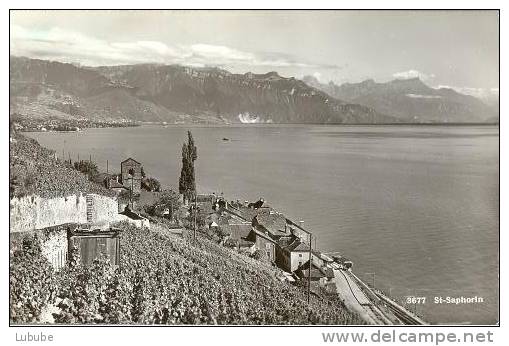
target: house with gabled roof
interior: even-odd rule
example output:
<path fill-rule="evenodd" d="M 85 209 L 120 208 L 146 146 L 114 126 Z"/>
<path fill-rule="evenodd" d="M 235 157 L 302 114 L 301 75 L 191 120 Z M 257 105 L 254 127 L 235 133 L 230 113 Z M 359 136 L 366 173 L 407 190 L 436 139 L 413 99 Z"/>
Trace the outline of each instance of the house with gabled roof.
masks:
<path fill-rule="evenodd" d="M 259 231 L 268 235 L 273 239 L 277 241 L 281 238 L 291 236 L 290 230 L 287 226 L 286 219 L 283 215 L 275 213 L 263 213 L 257 215 L 253 218 L 252 223 L 253 227 Z"/>
<path fill-rule="evenodd" d="M 312 282 L 318 282 L 321 286 L 325 286 L 330 280 L 334 278 L 333 270 L 329 267 L 325 266 L 321 267 L 312 262 L 310 269 L 309 266 L 309 261 L 308 261 L 298 268 L 295 272 L 298 277 L 303 280 L 309 280 Z"/>
<path fill-rule="evenodd" d="M 292 273 L 309 260 L 309 245 L 301 240 L 300 238 L 293 236 L 289 237 L 281 238 L 276 249 L 276 264 L 282 269 L 290 273 Z"/>
<path fill-rule="evenodd" d="M 132 189 L 132 194 L 139 194 L 141 190 L 141 183 L 142 179 L 141 168 L 141 163 L 132 158 L 129 158 L 121 162 L 121 180 L 123 186 L 130 190 Z"/>
<path fill-rule="evenodd" d="M 252 227 L 251 231 L 246 239 L 246 240 L 255 242 L 255 247 L 260 250 L 263 259 L 267 260 L 274 263 L 276 262 L 276 251 L 277 243 L 270 235 L 261 232 L 254 227 Z"/>

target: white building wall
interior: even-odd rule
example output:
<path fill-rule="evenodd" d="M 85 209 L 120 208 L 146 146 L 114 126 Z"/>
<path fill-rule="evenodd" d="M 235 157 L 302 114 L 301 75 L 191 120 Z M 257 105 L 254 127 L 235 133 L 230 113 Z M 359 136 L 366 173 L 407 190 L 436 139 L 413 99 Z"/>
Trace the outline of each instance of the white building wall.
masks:
<path fill-rule="evenodd" d="M 87 223 L 87 212 L 86 199 L 85 195 L 80 194 L 78 195 L 70 195 L 66 197 L 50 198 L 44 198 L 35 195 L 18 198 L 14 198 L 10 200 L 10 232 L 22 232 L 35 230 L 67 223 Z M 106 223 L 119 221 L 123 218 L 118 218 L 118 204 L 116 198 L 93 194 L 89 194 L 92 200 L 92 223 Z"/>
<path fill-rule="evenodd" d="M 305 263 L 309 260 L 309 252 L 291 252 L 291 272 L 297 270 L 299 266 Z"/>

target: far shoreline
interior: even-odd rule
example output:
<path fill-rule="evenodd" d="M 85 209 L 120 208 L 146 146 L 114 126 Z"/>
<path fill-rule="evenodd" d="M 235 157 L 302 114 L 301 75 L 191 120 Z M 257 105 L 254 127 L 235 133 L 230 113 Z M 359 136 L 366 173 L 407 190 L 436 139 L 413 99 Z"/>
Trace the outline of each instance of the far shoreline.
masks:
<path fill-rule="evenodd" d="M 120 129 L 141 127 L 168 128 L 243 128 L 284 127 L 308 127 L 312 126 L 327 127 L 377 127 L 457 127 L 495 127 L 500 128 L 500 123 L 487 123 L 483 122 L 477 123 L 382 123 L 378 124 L 368 123 L 342 123 L 334 124 L 312 123 L 232 123 L 228 124 L 208 123 L 167 124 L 150 122 L 141 122 L 134 126 L 112 126 L 90 127 L 82 128 L 78 131 L 62 131 L 50 130 L 44 131 L 32 129 L 23 131 L 21 130 L 22 133 L 81 133 L 91 129 Z"/>

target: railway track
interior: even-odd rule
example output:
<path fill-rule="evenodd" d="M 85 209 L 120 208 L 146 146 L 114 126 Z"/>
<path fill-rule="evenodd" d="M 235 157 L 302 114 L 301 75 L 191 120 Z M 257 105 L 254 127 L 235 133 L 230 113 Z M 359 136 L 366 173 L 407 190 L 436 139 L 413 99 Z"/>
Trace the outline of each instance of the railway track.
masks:
<path fill-rule="evenodd" d="M 389 310 L 399 319 L 406 325 L 424 325 L 426 324 L 423 320 L 409 312 L 405 309 L 383 295 L 376 292 L 375 293 L 386 305 Z"/>

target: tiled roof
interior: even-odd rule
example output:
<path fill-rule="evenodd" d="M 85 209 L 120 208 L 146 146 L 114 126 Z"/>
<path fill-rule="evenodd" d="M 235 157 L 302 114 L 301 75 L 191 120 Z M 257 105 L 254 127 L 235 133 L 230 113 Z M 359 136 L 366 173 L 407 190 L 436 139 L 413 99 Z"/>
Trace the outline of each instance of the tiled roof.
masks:
<path fill-rule="evenodd" d="M 127 159 L 121 162 L 121 166 L 124 162 L 125 163 L 129 161 L 133 161 L 138 164 L 139 164 L 141 163 L 132 158 L 127 158 Z"/>
<path fill-rule="evenodd" d="M 267 231 L 272 235 L 280 236 L 290 234 L 285 228 L 286 222 L 286 218 L 279 214 L 261 213 L 256 216 L 254 221 L 260 226 Z"/>
<path fill-rule="evenodd" d="M 325 277 L 330 278 L 334 277 L 333 271 L 331 268 L 325 267 L 321 268 L 317 267 L 313 262 L 310 273 L 311 271 L 310 277 L 314 278 L 318 278 Z M 299 267 L 296 271 L 297 272 L 299 276 L 307 278 L 308 277 L 309 265 L 309 261 L 306 261 L 304 264 Z"/>
<path fill-rule="evenodd" d="M 312 254 L 317 257 L 323 260 L 324 261 L 329 262 L 333 262 L 334 260 L 330 257 L 324 254 L 317 250 L 312 250 Z"/>
<path fill-rule="evenodd" d="M 299 239 L 295 239 L 292 243 L 288 245 L 287 249 L 290 251 L 309 251 L 309 245 L 303 242 Z"/>
<path fill-rule="evenodd" d="M 300 270 L 299 275 L 300 276 L 304 278 L 309 278 L 307 277 L 316 278 L 322 278 L 327 276 L 320 270 L 314 267 L 312 267 L 310 272 L 309 274 L 308 269 L 304 269 Z"/>
<path fill-rule="evenodd" d="M 136 220 L 140 220 L 144 219 L 143 217 L 136 213 L 128 209 L 127 209 L 122 212 L 118 214 L 124 215 L 132 219 Z"/>
<path fill-rule="evenodd" d="M 260 212 L 260 210 L 249 208 L 244 207 L 242 208 L 237 209 L 239 210 L 233 209 L 232 212 L 236 213 L 246 220 L 248 221 L 252 221 L 255 216 Z"/>
<path fill-rule="evenodd" d="M 222 225 L 221 227 L 222 231 L 229 234 L 231 238 L 238 239 L 243 239 L 247 237 L 251 231 L 252 227 L 250 224 L 233 224 L 229 225 Z"/>
<path fill-rule="evenodd" d="M 231 239 L 226 240 L 225 245 L 232 247 L 244 248 L 248 248 L 252 247 L 255 243 L 255 242 L 242 239 L 235 239 L 229 238 Z"/>
<path fill-rule="evenodd" d="M 207 216 L 207 223 L 214 222 L 220 226 L 228 225 L 230 221 L 231 217 L 228 215 L 223 215 L 225 216 L 220 215 L 217 213 L 212 213 Z"/>
<path fill-rule="evenodd" d="M 127 189 L 127 188 L 118 182 L 114 179 L 110 179 L 109 184 L 109 188 L 123 188 Z"/>
<path fill-rule="evenodd" d="M 263 233 L 258 230 L 254 228 L 253 227 L 252 231 L 249 236 L 249 240 L 253 241 L 258 237 L 262 238 L 274 244 L 277 244 L 277 242 L 268 235 Z"/>

